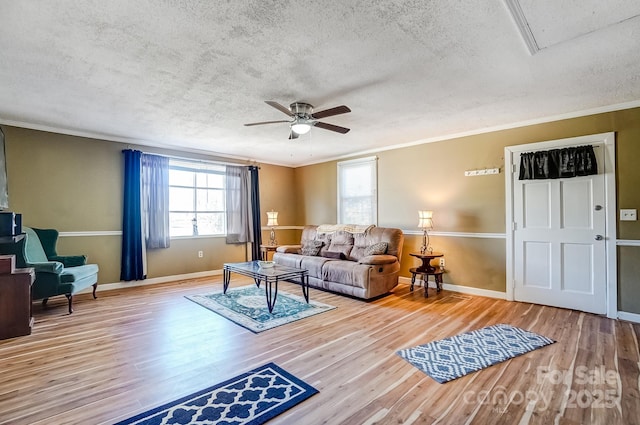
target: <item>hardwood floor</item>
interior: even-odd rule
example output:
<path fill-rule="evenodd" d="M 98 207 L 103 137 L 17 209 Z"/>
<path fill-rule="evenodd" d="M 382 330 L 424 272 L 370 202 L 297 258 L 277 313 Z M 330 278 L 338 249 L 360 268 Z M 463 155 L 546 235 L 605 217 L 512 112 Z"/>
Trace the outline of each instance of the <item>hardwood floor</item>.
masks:
<path fill-rule="evenodd" d="M 271 361 L 317 388 L 321 392 L 272 420 L 270 424 L 635 424 L 640 422 L 640 325 L 562 309 L 443 292 L 425 299 L 421 287 L 412 292 L 402 283 L 390 295 L 370 303 L 312 289 L 311 298 L 339 308 L 256 335 L 183 297 L 222 289 L 221 277 L 99 293 L 97 301 L 88 296 L 77 296 L 73 315 L 67 315 L 65 297 L 52 298 L 46 311 L 34 302 L 35 327 L 32 335 L 0 342 L 0 424 L 109 424 L 220 382 Z M 555 339 L 557 343 L 441 385 L 395 354 L 399 350 L 496 323 L 508 323 Z M 298 294 L 301 288 L 285 282 L 279 289 Z M 233 275 L 232 287 L 252 282 Z"/>

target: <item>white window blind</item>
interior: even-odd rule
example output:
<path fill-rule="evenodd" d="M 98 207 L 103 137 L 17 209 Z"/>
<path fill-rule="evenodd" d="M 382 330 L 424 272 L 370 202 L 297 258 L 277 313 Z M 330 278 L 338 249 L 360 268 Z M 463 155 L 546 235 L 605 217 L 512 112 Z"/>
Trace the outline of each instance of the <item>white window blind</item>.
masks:
<path fill-rule="evenodd" d="M 377 157 L 370 157 L 347 161 L 338 162 L 338 224 L 377 224 Z"/>

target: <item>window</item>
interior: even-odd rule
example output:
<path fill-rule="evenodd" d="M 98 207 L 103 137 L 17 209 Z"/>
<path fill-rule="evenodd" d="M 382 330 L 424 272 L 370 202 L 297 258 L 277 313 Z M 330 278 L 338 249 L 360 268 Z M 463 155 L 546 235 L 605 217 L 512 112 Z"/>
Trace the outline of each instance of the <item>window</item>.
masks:
<path fill-rule="evenodd" d="M 338 223 L 343 224 L 377 224 L 377 157 L 369 157 L 354 160 L 338 162 Z"/>
<path fill-rule="evenodd" d="M 224 235 L 226 227 L 225 198 L 225 166 L 216 164 L 193 162 L 170 159 L 169 168 L 169 200 L 170 236 Z"/>

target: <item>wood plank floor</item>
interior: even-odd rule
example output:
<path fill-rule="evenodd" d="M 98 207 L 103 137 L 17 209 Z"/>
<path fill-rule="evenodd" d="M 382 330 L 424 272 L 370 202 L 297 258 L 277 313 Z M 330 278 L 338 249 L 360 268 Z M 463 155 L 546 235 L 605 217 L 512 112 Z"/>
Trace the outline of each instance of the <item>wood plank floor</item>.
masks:
<path fill-rule="evenodd" d="M 215 384 L 271 361 L 319 389 L 319 393 L 269 422 L 272 424 L 640 424 L 640 325 L 568 310 L 443 292 L 424 299 L 422 287 L 411 293 L 407 285 L 399 285 L 391 294 L 372 303 L 311 289 L 311 298 L 339 307 L 334 310 L 258 334 L 254 334 L 183 297 L 187 295 L 222 290 L 220 277 L 98 293 L 97 301 L 86 295 L 77 297 L 74 314 L 66 315 L 66 298 L 51 299 L 46 311 L 34 302 L 35 327 L 32 335 L 0 342 L 0 424 L 109 424 Z M 396 351 L 496 323 L 507 323 L 551 337 L 559 342 L 445 384 L 439 384 L 396 355 Z M 300 287 L 285 282 L 280 289 L 299 294 Z M 232 286 L 252 283 L 234 275 Z"/>

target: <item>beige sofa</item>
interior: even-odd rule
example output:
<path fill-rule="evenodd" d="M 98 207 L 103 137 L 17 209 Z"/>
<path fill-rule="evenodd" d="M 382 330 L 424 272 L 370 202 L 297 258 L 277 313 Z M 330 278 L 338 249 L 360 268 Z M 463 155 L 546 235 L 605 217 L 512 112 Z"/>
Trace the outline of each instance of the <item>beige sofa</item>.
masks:
<path fill-rule="evenodd" d="M 370 226 L 366 229 L 356 226 L 324 225 L 320 226 L 310 225 L 303 228 L 300 245 L 287 245 L 278 247 L 272 259 L 278 264 L 309 270 L 309 286 L 366 299 L 373 298 L 387 293 L 397 285 L 404 237 L 401 229 Z"/>

